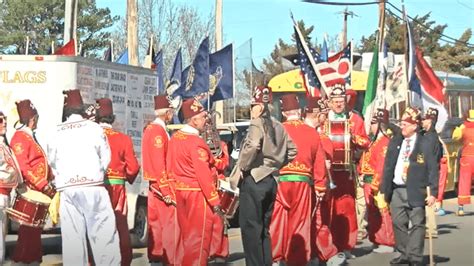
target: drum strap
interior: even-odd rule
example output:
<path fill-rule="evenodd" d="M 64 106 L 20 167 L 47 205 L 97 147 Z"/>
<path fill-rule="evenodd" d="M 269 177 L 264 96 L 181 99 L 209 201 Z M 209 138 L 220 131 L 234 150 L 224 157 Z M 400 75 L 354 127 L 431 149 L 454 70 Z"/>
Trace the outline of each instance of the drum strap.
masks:
<path fill-rule="evenodd" d="M 123 179 L 105 179 L 104 182 L 104 184 L 109 185 L 125 185 L 125 180 Z"/>
<path fill-rule="evenodd" d="M 306 182 L 310 184 L 312 183 L 309 177 L 300 175 L 283 175 L 279 177 L 279 182 Z"/>

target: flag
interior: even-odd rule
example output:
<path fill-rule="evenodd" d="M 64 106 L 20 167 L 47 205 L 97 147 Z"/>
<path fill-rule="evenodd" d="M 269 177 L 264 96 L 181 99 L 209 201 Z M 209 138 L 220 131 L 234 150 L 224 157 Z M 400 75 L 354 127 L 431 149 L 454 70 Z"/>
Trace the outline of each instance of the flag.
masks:
<path fill-rule="evenodd" d="M 392 105 L 406 100 L 407 89 L 407 82 L 405 66 L 404 62 L 399 62 L 397 66 L 395 67 L 393 72 L 388 75 L 387 78 L 385 93 L 386 109 L 389 111 Z"/>
<path fill-rule="evenodd" d="M 209 69 L 210 73 L 209 80 L 210 85 L 209 88 L 209 93 L 211 102 L 227 99 L 233 97 L 234 85 L 233 57 L 233 45 L 231 44 L 218 51 L 210 55 L 209 56 Z"/>
<path fill-rule="evenodd" d="M 295 36 L 298 53 L 298 59 L 304 84 L 303 84 L 305 88 L 307 95 L 314 97 L 321 95 L 320 91 L 321 85 L 318 77 L 311 64 L 309 56 L 311 56 L 316 64 L 321 61 L 320 56 L 313 48 L 309 48 L 311 55 L 308 55 L 303 47 L 302 41 L 296 29 L 296 24 L 295 27 Z"/>
<path fill-rule="evenodd" d="M 121 64 L 129 65 L 127 64 L 129 64 L 128 57 L 128 49 L 127 47 L 117 59 L 115 62 Z"/>
<path fill-rule="evenodd" d="M 181 48 L 179 48 L 176 55 L 173 66 L 169 81 L 167 85 L 166 84 L 166 89 L 167 95 L 172 96 L 170 97 L 175 98 L 180 92 L 179 90 L 181 86 L 182 67 L 182 63 Z"/>
<path fill-rule="evenodd" d="M 177 94 L 183 98 L 189 98 L 197 96 L 202 98 L 203 97 L 207 97 L 207 93 L 209 89 L 209 39 L 207 36 L 202 42 L 199 47 L 196 53 L 192 64 L 185 69 L 182 74 L 181 81 L 181 86 Z"/>
<path fill-rule="evenodd" d="M 323 82 L 326 87 L 330 87 L 336 84 L 346 84 L 347 88 L 351 85 L 351 78 L 352 64 L 351 60 L 352 56 L 351 41 L 343 50 L 336 54 L 328 58 L 327 62 L 321 62 L 316 65 L 317 70 L 319 73 L 320 81 Z"/>
<path fill-rule="evenodd" d="M 328 51 L 326 37 L 327 37 L 325 34 L 324 38 L 323 43 L 321 50 L 321 56 L 320 54 L 321 61 L 326 62 L 328 61 L 329 55 L 328 56 L 329 52 Z"/>
<path fill-rule="evenodd" d="M 367 86 L 365 93 L 364 102 L 362 113 L 364 116 L 364 123 L 366 128 L 366 132 L 369 132 L 368 129 L 374 109 L 373 103 L 376 96 L 377 87 L 378 79 L 378 72 L 379 68 L 378 66 L 379 60 L 378 45 L 375 45 L 371 64 L 369 70 Z"/>
<path fill-rule="evenodd" d="M 105 52 L 104 51 L 103 59 L 104 61 L 108 61 L 111 62 L 112 60 L 112 47 L 110 43 L 109 45 Z"/>
<path fill-rule="evenodd" d="M 76 55 L 75 50 L 75 41 L 76 40 L 72 39 L 62 47 L 55 51 L 54 55 L 75 56 Z"/>
<path fill-rule="evenodd" d="M 164 78 L 163 53 L 161 49 L 152 60 L 156 70 L 157 70 L 157 77 L 158 95 L 166 94 L 165 93 L 165 85 Z"/>
<path fill-rule="evenodd" d="M 439 133 L 442 130 L 448 118 L 448 113 L 444 105 L 444 96 L 443 92 L 444 86 L 440 79 L 436 75 L 433 70 L 423 57 L 422 51 L 418 48 L 416 48 L 416 62 L 415 73 L 416 77 L 419 82 L 421 90 L 421 96 L 423 111 L 424 112 L 430 107 L 438 109 L 438 120 L 436 125 L 436 129 Z"/>

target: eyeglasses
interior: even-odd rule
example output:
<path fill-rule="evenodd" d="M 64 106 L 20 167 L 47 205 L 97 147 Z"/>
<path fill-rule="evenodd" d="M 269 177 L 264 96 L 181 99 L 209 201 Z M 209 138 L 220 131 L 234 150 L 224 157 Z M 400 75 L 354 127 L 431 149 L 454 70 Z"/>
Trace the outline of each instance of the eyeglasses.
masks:
<path fill-rule="evenodd" d="M 6 124 L 7 119 L 6 115 L 5 117 L 0 117 L 0 124 L 5 122 Z"/>

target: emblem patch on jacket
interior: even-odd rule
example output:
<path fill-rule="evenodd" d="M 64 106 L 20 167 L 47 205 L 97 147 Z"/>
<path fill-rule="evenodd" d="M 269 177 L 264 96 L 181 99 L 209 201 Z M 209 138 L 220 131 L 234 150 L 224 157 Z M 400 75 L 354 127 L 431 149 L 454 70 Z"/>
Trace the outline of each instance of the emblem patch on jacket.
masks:
<path fill-rule="evenodd" d="M 417 157 L 417 163 L 422 164 L 424 164 L 425 160 L 424 162 L 424 158 L 423 154 L 418 154 Z"/>

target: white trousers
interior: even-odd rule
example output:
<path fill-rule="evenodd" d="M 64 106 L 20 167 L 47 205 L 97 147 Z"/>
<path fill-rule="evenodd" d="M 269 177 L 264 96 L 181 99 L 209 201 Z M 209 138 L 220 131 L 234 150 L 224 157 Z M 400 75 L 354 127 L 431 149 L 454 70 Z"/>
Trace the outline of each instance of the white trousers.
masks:
<path fill-rule="evenodd" d="M 1 220 L 0 229 L 0 238 L 1 236 L 0 243 L 0 265 L 3 265 L 5 257 L 5 239 L 7 232 L 7 214 L 5 213 L 5 209 L 10 206 L 9 205 L 9 196 L 7 195 L 0 194 L 0 222 Z"/>
<path fill-rule="evenodd" d="M 93 256 L 96 265 L 120 265 L 121 260 L 119 244 L 119 238 L 116 227 L 115 216 L 113 211 L 108 193 L 104 187 L 96 186 L 90 187 L 70 188 L 60 192 L 60 214 L 62 239 L 63 261 L 63 265 L 88 265 L 88 260 L 86 234 L 90 243 Z"/>

